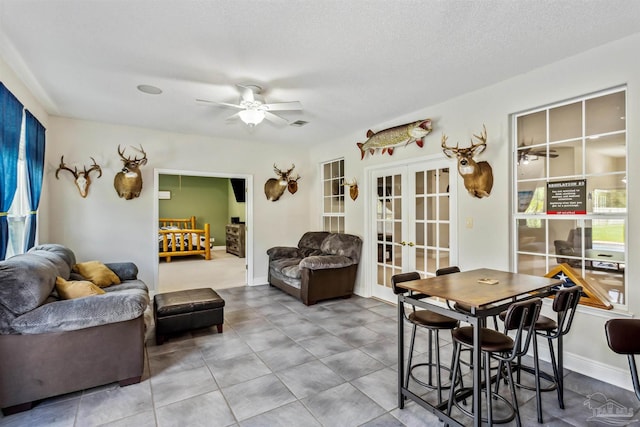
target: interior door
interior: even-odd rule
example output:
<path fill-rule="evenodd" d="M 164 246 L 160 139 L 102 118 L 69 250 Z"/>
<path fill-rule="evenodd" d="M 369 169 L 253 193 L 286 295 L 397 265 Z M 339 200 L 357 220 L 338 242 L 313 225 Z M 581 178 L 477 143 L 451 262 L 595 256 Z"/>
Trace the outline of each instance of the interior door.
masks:
<path fill-rule="evenodd" d="M 371 204 L 374 217 L 370 231 L 375 247 L 372 252 L 375 258 L 370 278 L 374 278 L 372 288 L 372 296 L 389 301 L 397 300 L 391 288 L 391 277 L 402 272 L 417 271 L 424 277 L 433 276 L 438 268 L 451 265 L 455 262 L 452 256 L 452 248 L 455 237 L 451 224 L 456 224 L 452 219 L 454 196 L 451 191 L 454 186 L 451 185 L 447 160 L 434 160 L 391 168 L 387 168 L 373 171 L 371 175 L 372 184 Z"/>

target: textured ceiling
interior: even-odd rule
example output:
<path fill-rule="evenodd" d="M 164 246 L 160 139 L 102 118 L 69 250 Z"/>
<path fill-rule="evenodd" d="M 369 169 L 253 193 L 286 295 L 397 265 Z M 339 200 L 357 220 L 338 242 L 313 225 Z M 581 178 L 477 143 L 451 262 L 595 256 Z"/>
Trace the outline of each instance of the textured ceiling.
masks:
<path fill-rule="evenodd" d="M 467 1 L 453 0 L 341 0 L 335 1 L 245 0 L 0 0 L 0 53 L 51 114 L 61 116 L 233 139 L 306 144 L 318 143 L 353 133 L 364 135 L 367 129 L 392 119 L 640 31 L 640 2 L 625 0 L 552 0 L 542 1 L 486 0 Z M 195 103 L 196 98 L 235 103 L 239 100 L 236 83 L 254 83 L 262 85 L 267 102 L 301 101 L 303 112 L 277 112 L 285 119 L 309 121 L 305 127 L 279 127 L 267 121 L 251 130 L 239 121 L 225 121 L 235 110 Z M 142 83 L 162 88 L 162 95 L 147 95 L 135 88 Z"/>

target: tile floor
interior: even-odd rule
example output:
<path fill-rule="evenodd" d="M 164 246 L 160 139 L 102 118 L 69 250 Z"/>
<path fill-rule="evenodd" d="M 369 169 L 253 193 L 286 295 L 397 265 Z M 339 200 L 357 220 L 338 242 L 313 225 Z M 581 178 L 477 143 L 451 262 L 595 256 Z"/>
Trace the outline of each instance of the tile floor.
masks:
<path fill-rule="evenodd" d="M 148 331 L 147 362 L 143 380 L 138 384 L 121 388 L 113 384 L 45 400 L 30 411 L 0 418 L 0 426 L 234 426 L 238 427 L 271 426 L 442 426 L 437 418 L 416 404 L 410 403 L 398 410 L 396 392 L 397 383 L 396 308 L 376 300 L 359 297 L 330 301 L 307 307 L 278 290 L 267 286 L 222 289 L 218 292 L 226 300 L 224 333 L 217 334 L 215 327 L 175 336 L 162 346 L 155 346 L 152 330 Z M 544 393 L 543 398 L 545 425 L 557 426 L 607 425 L 593 417 L 595 408 L 607 399 L 634 413 L 628 423 L 640 421 L 639 404 L 633 393 L 573 372 L 565 372 L 565 411 L 558 408 L 554 393 Z M 534 392 L 518 390 L 524 426 L 537 425 Z M 417 357 L 424 359 L 427 339 L 420 331 L 416 346 Z M 442 333 L 442 358 L 450 358 L 451 346 L 448 334 Z M 412 383 L 411 388 L 428 399 L 436 396 Z"/>

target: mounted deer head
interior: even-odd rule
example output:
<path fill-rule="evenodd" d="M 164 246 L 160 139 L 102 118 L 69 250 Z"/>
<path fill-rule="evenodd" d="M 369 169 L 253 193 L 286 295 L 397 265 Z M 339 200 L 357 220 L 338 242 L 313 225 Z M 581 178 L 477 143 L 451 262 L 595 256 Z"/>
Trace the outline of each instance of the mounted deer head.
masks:
<path fill-rule="evenodd" d="M 359 194 L 357 181 L 354 177 L 352 182 L 348 182 L 344 181 L 343 185 L 349 187 L 349 191 L 351 199 L 355 201 Z"/>
<path fill-rule="evenodd" d="M 458 161 L 458 171 L 463 178 L 465 187 L 472 196 L 477 198 L 481 198 L 489 196 L 493 183 L 493 178 L 492 169 L 489 163 L 485 161 L 477 162 L 472 158 L 486 150 L 486 145 L 487 135 L 486 128 L 483 124 L 483 131 L 478 135 L 472 135 L 480 142 L 476 144 L 471 139 L 471 147 L 465 148 L 458 148 L 458 143 L 455 148 L 446 146 L 447 137 L 443 133 L 441 145 L 443 151 L 446 156 L 450 158 L 456 157 Z"/>
<path fill-rule="evenodd" d="M 55 173 L 55 177 L 59 179 L 58 175 L 61 170 L 65 170 L 71 173 L 74 177 L 74 182 L 79 191 L 82 198 L 86 198 L 91 182 L 90 173 L 95 170 L 99 172 L 98 178 L 100 178 L 102 173 L 100 166 L 96 164 L 96 163 L 93 157 L 90 159 L 94 162 L 88 170 L 84 165 L 83 171 L 79 172 L 76 167 L 72 170 L 64 164 L 64 156 L 61 156 L 61 161 L 59 166 Z"/>
<path fill-rule="evenodd" d="M 128 200 L 138 197 L 142 189 L 142 177 L 140 169 L 140 166 L 147 164 L 147 155 L 140 144 L 140 150 L 136 149 L 138 151 L 142 153 L 143 157 L 138 160 L 137 156 L 132 159 L 131 157 L 124 157 L 124 148 L 122 151 L 119 144 L 118 148 L 118 152 L 124 165 L 121 171 L 117 173 L 114 179 L 114 187 L 119 196 Z"/>
<path fill-rule="evenodd" d="M 289 177 L 287 187 L 288 191 L 292 194 L 296 193 L 298 189 L 298 185 L 297 183 L 299 179 L 301 179 L 300 175 L 296 174 L 295 178 L 293 177 Z"/>
<path fill-rule="evenodd" d="M 279 178 L 271 178 L 266 181 L 264 188 L 265 194 L 268 200 L 273 201 L 277 201 L 282 195 L 289 184 L 289 177 L 295 167 L 293 163 L 291 168 L 284 172 L 282 171 L 274 164 L 274 171 Z M 296 187 L 297 190 L 297 184 Z"/>

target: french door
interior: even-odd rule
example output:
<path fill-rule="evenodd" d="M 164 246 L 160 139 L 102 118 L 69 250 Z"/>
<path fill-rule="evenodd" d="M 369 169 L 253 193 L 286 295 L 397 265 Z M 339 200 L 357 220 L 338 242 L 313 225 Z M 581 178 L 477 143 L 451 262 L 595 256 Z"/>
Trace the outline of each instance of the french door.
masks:
<path fill-rule="evenodd" d="M 434 276 L 436 269 L 454 264 L 456 260 L 452 249 L 456 243 L 455 228 L 455 188 L 456 176 L 449 173 L 450 161 L 438 159 L 371 171 L 370 179 L 371 183 L 370 205 L 373 218 L 370 231 L 372 245 L 369 249 L 373 259 L 370 275 L 372 279 L 372 296 L 391 301 L 397 300 L 391 288 L 391 277 L 396 274 L 411 271 L 418 271 L 422 277 Z"/>

